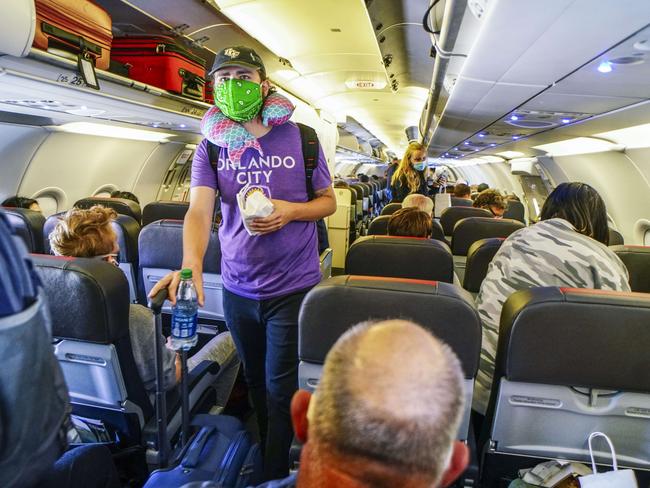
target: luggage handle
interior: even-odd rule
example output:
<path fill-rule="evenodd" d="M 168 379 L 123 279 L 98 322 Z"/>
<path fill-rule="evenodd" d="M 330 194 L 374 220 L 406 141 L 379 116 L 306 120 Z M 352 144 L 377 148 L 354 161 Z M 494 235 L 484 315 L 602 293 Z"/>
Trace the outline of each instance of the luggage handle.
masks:
<path fill-rule="evenodd" d="M 182 78 L 182 84 L 181 93 L 186 96 L 193 98 L 203 100 L 203 91 L 202 89 L 204 85 L 206 80 L 203 78 L 182 68 L 177 71 Z"/>
<path fill-rule="evenodd" d="M 202 452 L 209 438 L 217 429 L 213 426 L 210 427 L 204 427 L 200 429 L 185 456 L 182 462 L 182 466 L 185 468 L 195 468 Z"/>
<path fill-rule="evenodd" d="M 78 46 L 82 53 L 87 53 L 89 52 L 97 56 L 102 56 L 102 47 L 96 44 L 88 41 L 81 36 L 76 35 L 43 21 L 41 26 L 43 33 L 47 34 L 66 43 Z"/>
<path fill-rule="evenodd" d="M 179 68 L 178 73 L 183 79 L 183 80 L 189 84 L 198 85 L 204 85 L 206 81 L 205 78 L 188 71 L 183 68 Z"/>

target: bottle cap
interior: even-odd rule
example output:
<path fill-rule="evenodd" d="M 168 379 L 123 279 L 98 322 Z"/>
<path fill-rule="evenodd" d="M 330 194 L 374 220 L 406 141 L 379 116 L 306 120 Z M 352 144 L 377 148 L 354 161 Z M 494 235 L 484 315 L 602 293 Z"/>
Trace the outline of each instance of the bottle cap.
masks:
<path fill-rule="evenodd" d="M 192 277 L 192 270 L 188 268 L 185 268 L 181 270 L 180 277 L 183 280 L 191 279 Z"/>

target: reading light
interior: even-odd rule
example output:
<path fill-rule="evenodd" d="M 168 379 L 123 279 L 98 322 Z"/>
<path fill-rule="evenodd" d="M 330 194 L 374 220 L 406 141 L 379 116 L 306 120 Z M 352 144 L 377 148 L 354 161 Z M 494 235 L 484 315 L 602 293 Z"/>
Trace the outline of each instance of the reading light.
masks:
<path fill-rule="evenodd" d="M 477 137 L 484 138 L 486 134 L 482 133 L 481 133 L 477 135 L 479 136 Z"/>
<path fill-rule="evenodd" d="M 509 117 L 511 121 L 515 121 L 519 120 L 519 117 L 517 115 L 513 115 Z"/>
<path fill-rule="evenodd" d="M 567 118 L 563 118 L 562 120 L 561 118 L 561 122 L 564 124 L 568 124 L 567 123 L 571 122 L 571 119 Z"/>
<path fill-rule="evenodd" d="M 608 73 L 612 71 L 612 64 L 608 61 L 604 61 L 599 64 L 599 65 L 597 69 L 599 72 L 604 73 Z"/>

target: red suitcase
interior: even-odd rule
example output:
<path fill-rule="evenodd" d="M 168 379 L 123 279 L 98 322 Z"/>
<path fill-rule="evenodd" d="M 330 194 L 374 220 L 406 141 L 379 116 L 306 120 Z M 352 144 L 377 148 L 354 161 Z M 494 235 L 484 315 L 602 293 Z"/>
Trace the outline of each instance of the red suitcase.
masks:
<path fill-rule="evenodd" d="M 173 38 L 164 36 L 139 37 L 117 38 L 113 40 L 112 49 L 112 56 L 114 60 L 126 64 L 129 70 L 129 77 L 135 80 L 143 82 L 186 97 L 204 101 L 205 93 L 205 61 L 177 43 Z"/>
<path fill-rule="evenodd" d="M 207 80 L 205 84 L 205 102 L 210 104 L 214 104 L 214 81 L 212 80 Z"/>
<path fill-rule="evenodd" d="M 112 23 L 110 15 L 103 9 L 91 1 L 87 0 L 35 0 L 36 14 L 36 29 L 33 46 L 46 51 L 50 48 L 59 49 L 83 55 L 94 61 L 96 68 L 104 70 L 109 68 L 112 37 Z"/>

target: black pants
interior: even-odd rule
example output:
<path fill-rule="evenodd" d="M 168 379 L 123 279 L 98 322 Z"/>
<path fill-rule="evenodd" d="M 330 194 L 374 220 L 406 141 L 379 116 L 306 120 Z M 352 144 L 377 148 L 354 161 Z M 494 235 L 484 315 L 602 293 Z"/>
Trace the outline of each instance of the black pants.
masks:
<path fill-rule="evenodd" d="M 224 305 L 224 315 L 242 362 L 246 379 L 257 418 L 265 459 L 265 479 L 280 479 L 288 475 L 288 456 L 293 436 L 290 412 L 291 399 L 298 386 L 298 316 L 301 303 L 308 289 L 280 297 L 266 300 L 255 300 L 242 297 L 224 289 L 223 301 Z"/>

